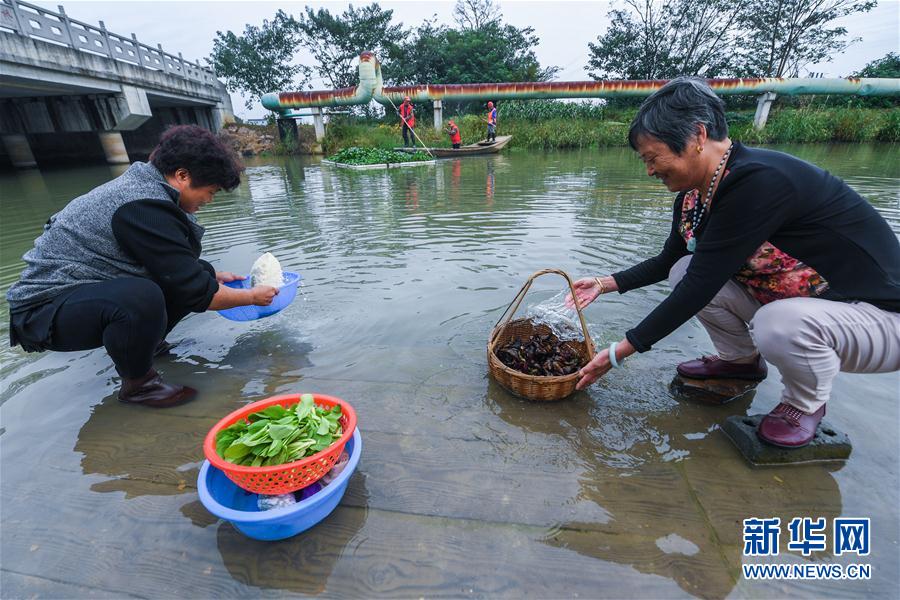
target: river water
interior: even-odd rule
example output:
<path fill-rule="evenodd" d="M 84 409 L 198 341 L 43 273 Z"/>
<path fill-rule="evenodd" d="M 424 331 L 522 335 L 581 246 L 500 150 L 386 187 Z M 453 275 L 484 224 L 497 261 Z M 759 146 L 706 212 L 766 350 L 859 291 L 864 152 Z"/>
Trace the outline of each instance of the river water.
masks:
<path fill-rule="evenodd" d="M 0 348 L 1 581 L 5 597 L 214 597 L 312 595 L 338 596 L 727 597 L 895 595 L 898 585 L 900 375 L 839 375 L 827 419 L 850 436 L 855 448 L 848 463 L 758 469 L 749 467 L 718 428 L 728 415 L 767 413 L 779 400 L 779 376 L 773 369 L 757 390 L 721 407 L 676 398 L 669 388 L 676 363 L 713 350 L 699 323 L 693 321 L 592 388 L 560 403 L 534 405 L 511 396 L 486 377 L 485 346 L 488 332 L 530 273 L 546 267 L 561 268 L 574 277 L 612 273 L 657 252 L 668 232 L 672 195 L 645 175 L 638 157 L 625 148 L 596 151 L 510 154 L 442 161 L 438 165 L 378 172 L 347 172 L 320 165 L 317 159 L 252 159 L 241 187 L 201 210 L 205 258 L 219 269 L 243 272 L 266 250 L 304 277 L 301 295 L 283 313 L 254 323 L 234 323 L 214 313 L 191 315 L 168 337 L 179 345 L 156 365 L 167 379 L 197 387 L 200 398 L 182 407 L 157 412 L 116 402 L 117 376 L 105 351 L 34 354 Z M 357 407 L 365 451 L 342 504 L 324 523 L 279 544 L 251 541 L 204 510 L 195 490 L 203 437 L 215 421 L 244 403 L 295 390 L 339 395 Z M 110 166 L 0 174 L 0 288 L 5 293 L 22 269 L 21 258 L 49 216 L 74 197 L 122 172 Z M 848 180 L 900 233 L 900 149 L 881 145 L 779 146 Z M 749 582 L 739 575 L 743 557 L 742 519 L 778 516 L 783 524 L 781 554 L 768 562 L 873 565 L 867 581 Z M 797 516 L 872 518 L 871 556 L 787 553 L 787 523 Z M 666 296 L 663 284 L 603 297 L 584 312 L 598 346 L 616 340 Z M 563 290 L 561 277 L 540 277 L 528 302 L 543 301 Z"/>

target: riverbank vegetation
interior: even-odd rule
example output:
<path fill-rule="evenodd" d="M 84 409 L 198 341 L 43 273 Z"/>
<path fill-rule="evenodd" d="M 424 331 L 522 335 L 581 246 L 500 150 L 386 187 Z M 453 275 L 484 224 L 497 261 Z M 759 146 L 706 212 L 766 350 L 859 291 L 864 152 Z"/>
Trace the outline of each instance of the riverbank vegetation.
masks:
<path fill-rule="evenodd" d="M 727 112 L 731 138 L 752 144 L 844 142 L 900 142 L 900 107 L 877 109 L 870 108 L 818 106 L 813 102 L 808 105 L 774 107 L 764 129 L 753 129 L 754 110 L 738 110 Z M 552 149 L 626 146 L 628 129 L 636 108 L 612 108 L 594 105 L 543 101 L 501 103 L 498 135 L 513 135 L 510 147 L 537 149 Z M 371 119 L 343 116 L 329 123 L 323 147 L 327 155 L 351 146 L 391 148 L 402 144 L 399 125 L 392 119 Z M 463 144 L 473 143 L 485 137 L 485 125 L 480 115 L 463 115 L 454 118 L 461 131 Z M 435 131 L 429 119 L 420 118 L 416 133 L 425 145 L 431 147 L 449 147 L 449 139 L 446 133 Z"/>

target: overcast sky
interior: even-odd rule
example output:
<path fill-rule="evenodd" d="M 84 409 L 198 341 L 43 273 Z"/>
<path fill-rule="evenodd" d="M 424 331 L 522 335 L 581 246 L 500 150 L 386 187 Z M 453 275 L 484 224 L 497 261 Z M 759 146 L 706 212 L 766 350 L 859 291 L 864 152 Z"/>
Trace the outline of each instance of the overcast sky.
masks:
<path fill-rule="evenodd" d="M 242 32 L 246 24 L 259 25 L 264 18 L 270 18 L 280 9 L 299 15 L 307 5 L 317 8 L 324 7 L 338 14 L 346 9 L 348 2 L 261 2 L 216 0 L 212 1 L 132 1 L 102 2 L 94 0 L 69 0 L 62 3 L 71 18 L 94 24 L 102 19 L 109 31 L 127 36 L 134 32 L 140 41 L 151 45 L 162 44 L 164 50 L 194 61 L 209 56 L 217 31 Z M 557 80 L 587 80 L 588 42 L 594 41 L 607 27 L 606 15 L 613 3 L 606 1 L 589 2 L 501 0 L 500 4 L 505 21 L 519 27 L 532 26 L 541 41 L 535 52 L 542 66 L 555 65 L 562 68 Z M 839 23 L 846 27 L 850 37 L 859 37 L 863 40 L 826 63 L 808 66 L 809 71 L 824 72 L 826 77 L 847 75 L 889 52 L 900 50 L 900 0 L 879 0 L 878 6 L 870 12 L 845 19 Z M 407 27 L 419 25 L 425 19 L 435 16 L 442 22 L 451 24 L 454 1 L 385 1 L 378 4 L 394 11 L 394 22 L 401 22 Z M 240 117 L 261 117 L 267 112 L 259 105 L 248 112 L 239 96 L 233 94 L 234 111 Z M 31 2 L 54 11 L 60 2 Z M 320 78 L 312 82 L 317 89 L 326 87 Z M 304 53 L 297 53 L 301 62 L 309 57 Z M 368 4 L 370 0 L 353 3 L 358 6 Z"/>

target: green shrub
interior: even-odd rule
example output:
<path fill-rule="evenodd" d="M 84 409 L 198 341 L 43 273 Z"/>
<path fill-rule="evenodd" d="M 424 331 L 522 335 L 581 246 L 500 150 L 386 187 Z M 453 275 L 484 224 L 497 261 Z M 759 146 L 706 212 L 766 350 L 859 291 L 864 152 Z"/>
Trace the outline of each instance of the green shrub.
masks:
<path fill-rule="evenodd" d="M 900 109 L 893 109 L 885 112 L 879 124 L 878 130 L 875 135 L 875 139 L 886 142 L 891 142 L 895 143 L 900 142 Z"/>

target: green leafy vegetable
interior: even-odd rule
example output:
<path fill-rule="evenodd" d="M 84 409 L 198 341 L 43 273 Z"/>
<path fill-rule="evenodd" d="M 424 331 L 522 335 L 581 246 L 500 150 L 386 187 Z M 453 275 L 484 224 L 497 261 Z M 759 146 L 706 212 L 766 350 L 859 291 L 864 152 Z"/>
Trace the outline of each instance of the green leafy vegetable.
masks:
<path fill-rule="evenodd" d="M 355 165 L 364 165 L 409 162 L 423 161 L 433 159 L 428 154 L 418 151 L 410 153 L 378 148 L 364 148 L 355 146 L 341 150 L 329 158 L 329 160 L 346 164 Z"/>
<path fill-rule="evenodd" d="M 339 404 L 328 410 L 316 405 L 312 394 L 303 394 L 299 403 L 287 408 L 275 405 L 249 415 L 246 420 L 241 420 L 217 433 L 216 440 L 216 451 L 225 461 L 244 466 L 268 466 L 289 463 L 314 454 L 331 446 L 343 433 L 339 420 L 342 415 Z"/>

